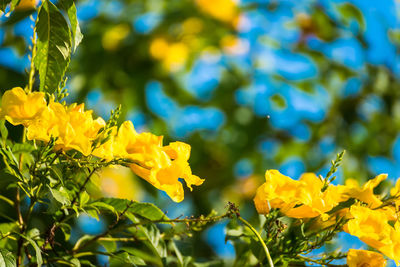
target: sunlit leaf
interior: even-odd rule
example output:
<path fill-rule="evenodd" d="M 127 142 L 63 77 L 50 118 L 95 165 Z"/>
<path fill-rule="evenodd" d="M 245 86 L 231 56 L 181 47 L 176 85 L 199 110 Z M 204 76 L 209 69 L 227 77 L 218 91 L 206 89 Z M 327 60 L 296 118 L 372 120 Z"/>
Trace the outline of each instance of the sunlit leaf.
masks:
<path fill-rule="evenodd" d="M 83 36 L 81 32 L 77 16 L 77 11 L 74 3 L 73 0 L 63 0 L 60 2 L 62 6 L 67 12 L 68 17 L 71 25 L 72 36 L 73 46 L 74 53 L 76 49 L 78 45 L 79 45 L 83 38 Z"/>
<path fill-rule="evenodd" d="M 43 1 L 38 14 L 38 20 L 36 25 L 37 39 L 37 51 L 34 59 L 35 67 L 38 69 L 40 78 L 40 90 L 52 93 L 57 89 L 62 79 L 69 64 L 71 49 L 71 34 L 67 23 L 63 16 L 54 4 L 49 1 Z"/>
<path fill-rule="evenodd" d="M 0 249 L 0 267 L 11 267 L 16 266 L 16 261 L 13 255 L 13 253 L 5 249 L 1 248 Z"/>

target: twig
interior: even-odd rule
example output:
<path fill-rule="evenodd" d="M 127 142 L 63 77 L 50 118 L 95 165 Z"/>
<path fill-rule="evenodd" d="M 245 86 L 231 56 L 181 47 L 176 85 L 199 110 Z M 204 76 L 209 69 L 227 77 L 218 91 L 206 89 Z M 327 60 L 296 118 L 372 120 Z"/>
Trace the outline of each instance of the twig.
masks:
<path fill-rule="evenodd" d="M 268 261 L 270 267 L 274 267 L 274 264 L 270 255 L 268 248 L 262 238 L 258 232 L 253 226 L 240 216 L 238 216 L 238 219 L 248 227 L 256 236 L 259 240 L 262 246 L 267 257 Z"/>

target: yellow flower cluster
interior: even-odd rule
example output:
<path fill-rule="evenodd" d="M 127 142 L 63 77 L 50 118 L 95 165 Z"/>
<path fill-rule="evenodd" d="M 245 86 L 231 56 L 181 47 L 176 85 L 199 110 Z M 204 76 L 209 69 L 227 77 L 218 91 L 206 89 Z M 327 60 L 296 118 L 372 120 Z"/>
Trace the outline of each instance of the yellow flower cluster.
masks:
<path fill-rule="evenodd" d="M 219 20 L 226 22 L 230 22 L 234 21 L 237 17 L 238 13 L 238 9 L 236 1 L 232 0 L 196 0 L 196 2 L 199 7 L 202 11 Z"/>
<path fill-rule="evenodd" d="M 375 252 L 371 251 L 363 250 L 350 249 L 347 254 L 347 265 L 350 267 L 382 267 L 386 266 L 386 260 L 384 259 L 382 254 Z"/>
<path fill-rule="evenodd" d="M 400 261 L 400 222 L 397 213 L 397 209 L 399 205 L 399 200 L 395 201 L 395 207 L 383 203 L 379 196 L 374 194 L 373 189 L 378 186 L 380 182 L 387 178 L 387 174 L 382 174 L 370 180 L 361 187 L 358 184 L 355 180 L 349 179 L 345 185 L 341 185 L 335 186 L 330 184 L 324 187 L 324 183 L 314 173 L 306 173 L 302 175 L 298 181 L 292 179 L 280 173 L 276 170 L 268 170 L 266 173 L 266 182 L 258 188 L 254 201 L 258 213 L 263 214 L 267 213 L 273 208 L 277 208 L 288 217 L 297 218 L 310 218 L 321 216 L 322 221 L 328 222 L 330 217 L 337 216 L 344 217 L 348 220 L 343 230 L 351 234 L 360 238 L 363 242 L 376 249 L 388 257 L 396 261 Z M 369 265 L 372 266 L 384 266 L 383 259 L 375 255 L 380 253 L 351 251 L 348 260 L 353 263 L 348 266 L 365 266 L 355 260 L 363 254 L 365 259 L 369 257 L 376 259 L 377 265 Z M 343 209 L 329 216 L 327 213 L 340 203 L 352 198 L 360 201 L 349 208 Z M 399 180 L 391 191 L 392 196 L 395 198 L 400 195 L 400 183 Z"/>
<path fill-rule="evenodd" d="M 93 119 L 92 110 L 84 111 L 84 104 L 66 106 L 52 100 L 47 104 L 44 93 L 40 92 L 27 93 L 21 88 L 17 87 L 5 92 L 2 98 L 2 103 L 0 111 L 0 119 L 4 119 L 15 125 L 21 124 L 27 128 L 27 139 L 32 140 L 38 140 L 47 142 L 53 137 L 57 138 L 55 149 L 65 151 L 74 149 L 86 156 L 90 154 L 108 161 L 117 158 L 125 158 L 134 162 L 130 167 L 134 172 L 157 188 L 166 192 L 175 202 L 183 201 L 184 195 L 183 187 L 178 178 L 183 178 L 191 190 L 193 185 L 201 185 L 203 180 L 192 174 L 188 161 L 190 154 L 190 146 L 181 142 L 174 142 L 164 147 L 162 143 L 162 136 L 156 136 L 150 133 L 137 133 L 131 121 L 125 121 L 119 128 L 113 127 L 107 141 L 93 150 L 93 142 L 99 138 L 99 132 L 105 125 L 105 121 L 101 118 Z"/>
<path fill-rule="evenodd" d="M 298 181 L 292 179 L 282 174 L 276 170 L 268 170 L 265 175 L 266 181 L 263 185 L 258 188 L 254 201 L 258 213 L 264 214 L 268 213 L 271 208 L 278 208 L 287 216 L 295 218 L 310 218 L 322 215 L 329 211 L 341 201 L 342 201 L 341 188 L 331 185 L 330 184 L 326 190 L 322 192 L 323 183 L 314 173 L 306 173 L 302 175 Z"/>

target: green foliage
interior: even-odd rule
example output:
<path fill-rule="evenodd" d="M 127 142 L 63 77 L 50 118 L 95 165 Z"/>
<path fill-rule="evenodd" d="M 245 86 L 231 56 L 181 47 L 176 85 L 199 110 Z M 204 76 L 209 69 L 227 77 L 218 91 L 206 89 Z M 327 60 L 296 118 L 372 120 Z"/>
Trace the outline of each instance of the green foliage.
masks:
<path fill-rule="evenodd" d="M 71 36 L 70 29 L 64 17 L 56 6 L 47 0 L 42 2 L 42 4 L 38 12 L 38 17 L 36 25 L 37 41 L 36 55 L 34 59 L 35 65 L 39 72 L 40 78 L 40 90 L 46 92 L 53 93 L 58 88 L 68 66 L 70 60 L 71 48 Z M 74 30 L 76 33 L 76 24 Z"/>
<path fill-rule="evenodd" d="M 16 265 L 16 261 L 12 253 L 12 252 L 5 250 L 7 249 L 0 248 L 0 266 L 3 267 L 15 267 Z"/>

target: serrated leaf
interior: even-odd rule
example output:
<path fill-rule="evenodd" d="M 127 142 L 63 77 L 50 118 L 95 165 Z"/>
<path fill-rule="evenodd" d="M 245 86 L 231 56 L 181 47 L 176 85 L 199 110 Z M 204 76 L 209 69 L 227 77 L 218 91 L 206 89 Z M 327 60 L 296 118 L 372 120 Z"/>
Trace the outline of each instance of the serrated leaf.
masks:
<path fill-rule="evenodd" d="M 89 194 L 85 191 L 83 191 L 80 195 L 80 207 L 83 207 L 90 199 L 90 198 Z"/>
<path fill-rule="evenodd" d="M 15 143 L 12 148 L 13 153 L 29 153 L 35 150 L 35 148 L 32 144 L 26 143 Z"/>
<path fill-rule="evenodd" d="M 1 248 L 0 249 L 0 267 L 12 267 L 16 266 L 16 260 L 13 255 L 13 253 L 5 249 Z"/>
<path fill-rule="evenodd" d="M 96 201 L 97 202 L 102 202 L 107 204 L 115 208 L 115 210 L 119 212 L 123 212 L 129 204 L 129 207 L 126 212 L 141 216 L 142 217 L 154 221 L 161 220 L 165 220 L 169 218 L 157 207 L 153 204 L 149 203 L 144 203 L 132 201 L 126 199 L 110 198 L 103 198 Z"/>
<path fill-rule="evenodd" d="M 68 24 L 61 13 L 54 4 L 49 1 L 43 1 L 38 13 L 38 19 L 36 24 L 37 40 L 37 48 L 36 55 L 34 59 L 34 63 L 39 72 L 40 80 L 40 91 L 52 93 L 57 89 L 60 83 L 63 78 L 70 61 L 71 45 L 71 36 Z"/>
<path fill-rule="evenodd" d="M 77 11 L 74 3 L 73 0 L 62 0 L 61 3 L 63 9 L 67 11 L 67 13 L 71 26 L 73 45 L 73 51 L 74 53 L 76 49 L 78 45 L 79 45 L 83 38 L 83 36 L 80 29 L 79 22 L 77 16 Z"/>
<path fill-rule="evenodd" d="M 92 207 L 93 207 L 93 206 L 97 208 L 105 210 L 110 211 L 116 215 L 118 219 L 118 216 L 119 218 L 118 212 L 113 206 L 103 202 L 99 201 L 98 202 L 94 202 L 89 205 Z M 98 217 L 97 218 L 98 220 Z"/>
<path fill-rule="evenodd" d="M 59 189 L 51 188 L 49 185 L 48 187 L 50 192 L 54 199 L 58 201 L 60 203 L 65 206 L 71 204 L 68 193 L 64 187 L 60 187 Z"/>

